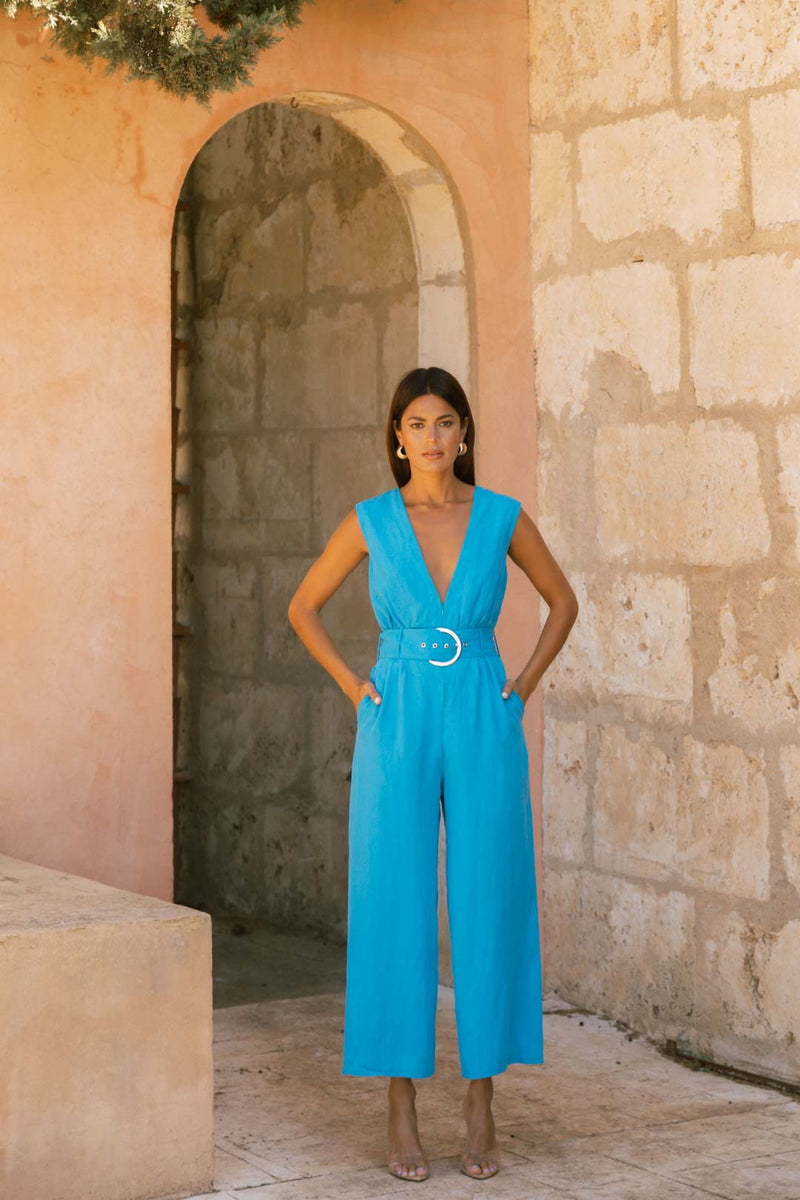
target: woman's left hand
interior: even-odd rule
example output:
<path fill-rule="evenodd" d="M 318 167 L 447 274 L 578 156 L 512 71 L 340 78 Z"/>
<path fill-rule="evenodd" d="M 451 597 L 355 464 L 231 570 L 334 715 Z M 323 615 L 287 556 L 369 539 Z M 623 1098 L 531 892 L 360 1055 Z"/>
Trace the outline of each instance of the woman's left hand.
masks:
<path fill-rule="evenodd" d="M 521 692 L 516 687 L 516 680 L 511 679 L 507 679 L 504 684 L 501 693 L 504 700 L 508 699 L 512 690 L 518 692 L 516 693 L 525 705 L 527 697 L 523 696 Z"/>

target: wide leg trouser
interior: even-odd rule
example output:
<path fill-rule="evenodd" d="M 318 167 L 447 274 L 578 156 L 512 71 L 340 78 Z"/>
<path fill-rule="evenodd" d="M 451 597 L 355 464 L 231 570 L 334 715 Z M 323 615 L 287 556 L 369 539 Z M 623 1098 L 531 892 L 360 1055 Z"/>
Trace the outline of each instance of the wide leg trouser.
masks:
<path fill-rule="evenodd" d="M 434 1074 L 438 968 L 438 842 L 442 812 L 445 826 L 447 895 L 461 1076 L 481 1079 L 501 1072 L 510 1064 L 543 1062 L 541 964 L 527 748 L 522 727 L 522 702 L 515 693 L 505 701 L 499 692 L 506 675 L 500 655 L 462 659 L 451 668 L 436 668 L 420 660 L 380 658 L 370 674 L 383 703 L 366 698 L 360 703 L 352 769 L 349 823 L 348 929 L 343 1074 L 424 1077 Z"/>

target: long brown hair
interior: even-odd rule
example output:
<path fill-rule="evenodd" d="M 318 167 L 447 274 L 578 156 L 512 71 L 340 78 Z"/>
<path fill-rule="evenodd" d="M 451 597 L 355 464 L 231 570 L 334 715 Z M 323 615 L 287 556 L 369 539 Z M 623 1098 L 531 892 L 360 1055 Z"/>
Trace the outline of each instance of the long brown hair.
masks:
<path fill-rule="evenodd" d="M 408 460 L 397 458 L 396 451 L 399 444 L 394 429 L 394 421 L 399 425 L 403 414 L 410 403 L 419 397 L 430 394 L 438 396 L 449 404 L 457 413 L 461 422 L 469 418 L 464 440 L 468 450 L 454 460 L 454 472 L 456 477 L 471 485 L 475 485 L 474 450 L 476 432 L 473 416 L 465 391 L 455 377 L 443 368 L 432 366 L 412 369 L 402 377 L 395 390 L 390 406 L 386 429 L 386 447 L 390 468 L 399 486 L 403 486 L 410 478 L 411 469 Z"/>

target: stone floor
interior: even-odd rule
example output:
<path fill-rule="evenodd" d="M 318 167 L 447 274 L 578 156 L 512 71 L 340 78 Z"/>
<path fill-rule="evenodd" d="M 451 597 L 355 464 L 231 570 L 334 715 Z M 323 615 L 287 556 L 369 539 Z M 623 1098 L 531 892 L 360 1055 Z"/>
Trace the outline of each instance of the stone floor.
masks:
<path fill-rule="evenodd" d="M 513 1065 L 495 1080 L 495 1114 L 503 1169 L 492 1179 L 473 1182 L 457 1170 L 461 1139 L 460 1100 L 465 1086 L 459 1072 L 452 990 L 439 988 L 436 1076 L 416 1082 L 420 1133 L 431 1162 L 431 1175 L 422 1184 L 395 1179 L 384 1169 L 385 1079 L 341 1075 L 344 964 L 343 949 L 308 938 L 276 934 L 215 922 L 216 1165 L 214 1197 L 221 1200 L 377 1200 L 421 1188 L 427 1200 L 457 1200 L 485 1193 L 502 1200 L 697 1200 L 709 1196 L 740 1200 L 800 1200 L 800 1103 L 777 1091 L 738 1083 L 670 1061 L 651 1042 L 548 996 L 545 1020 L 545 1065 Z"/>

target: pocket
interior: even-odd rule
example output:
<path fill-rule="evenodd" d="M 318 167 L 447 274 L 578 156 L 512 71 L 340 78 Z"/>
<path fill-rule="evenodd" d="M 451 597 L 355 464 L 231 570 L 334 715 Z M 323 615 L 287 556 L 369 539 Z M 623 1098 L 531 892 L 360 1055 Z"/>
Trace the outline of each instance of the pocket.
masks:
<path fill-rule="evenodd" d="M 512 701 L 516 702 L 518 714 L 520 717 L 524 712 L 525 704 L 518 692 L 512 689 L 512 690 L 508 698 L 505 703 L 510 705 Z"/>

